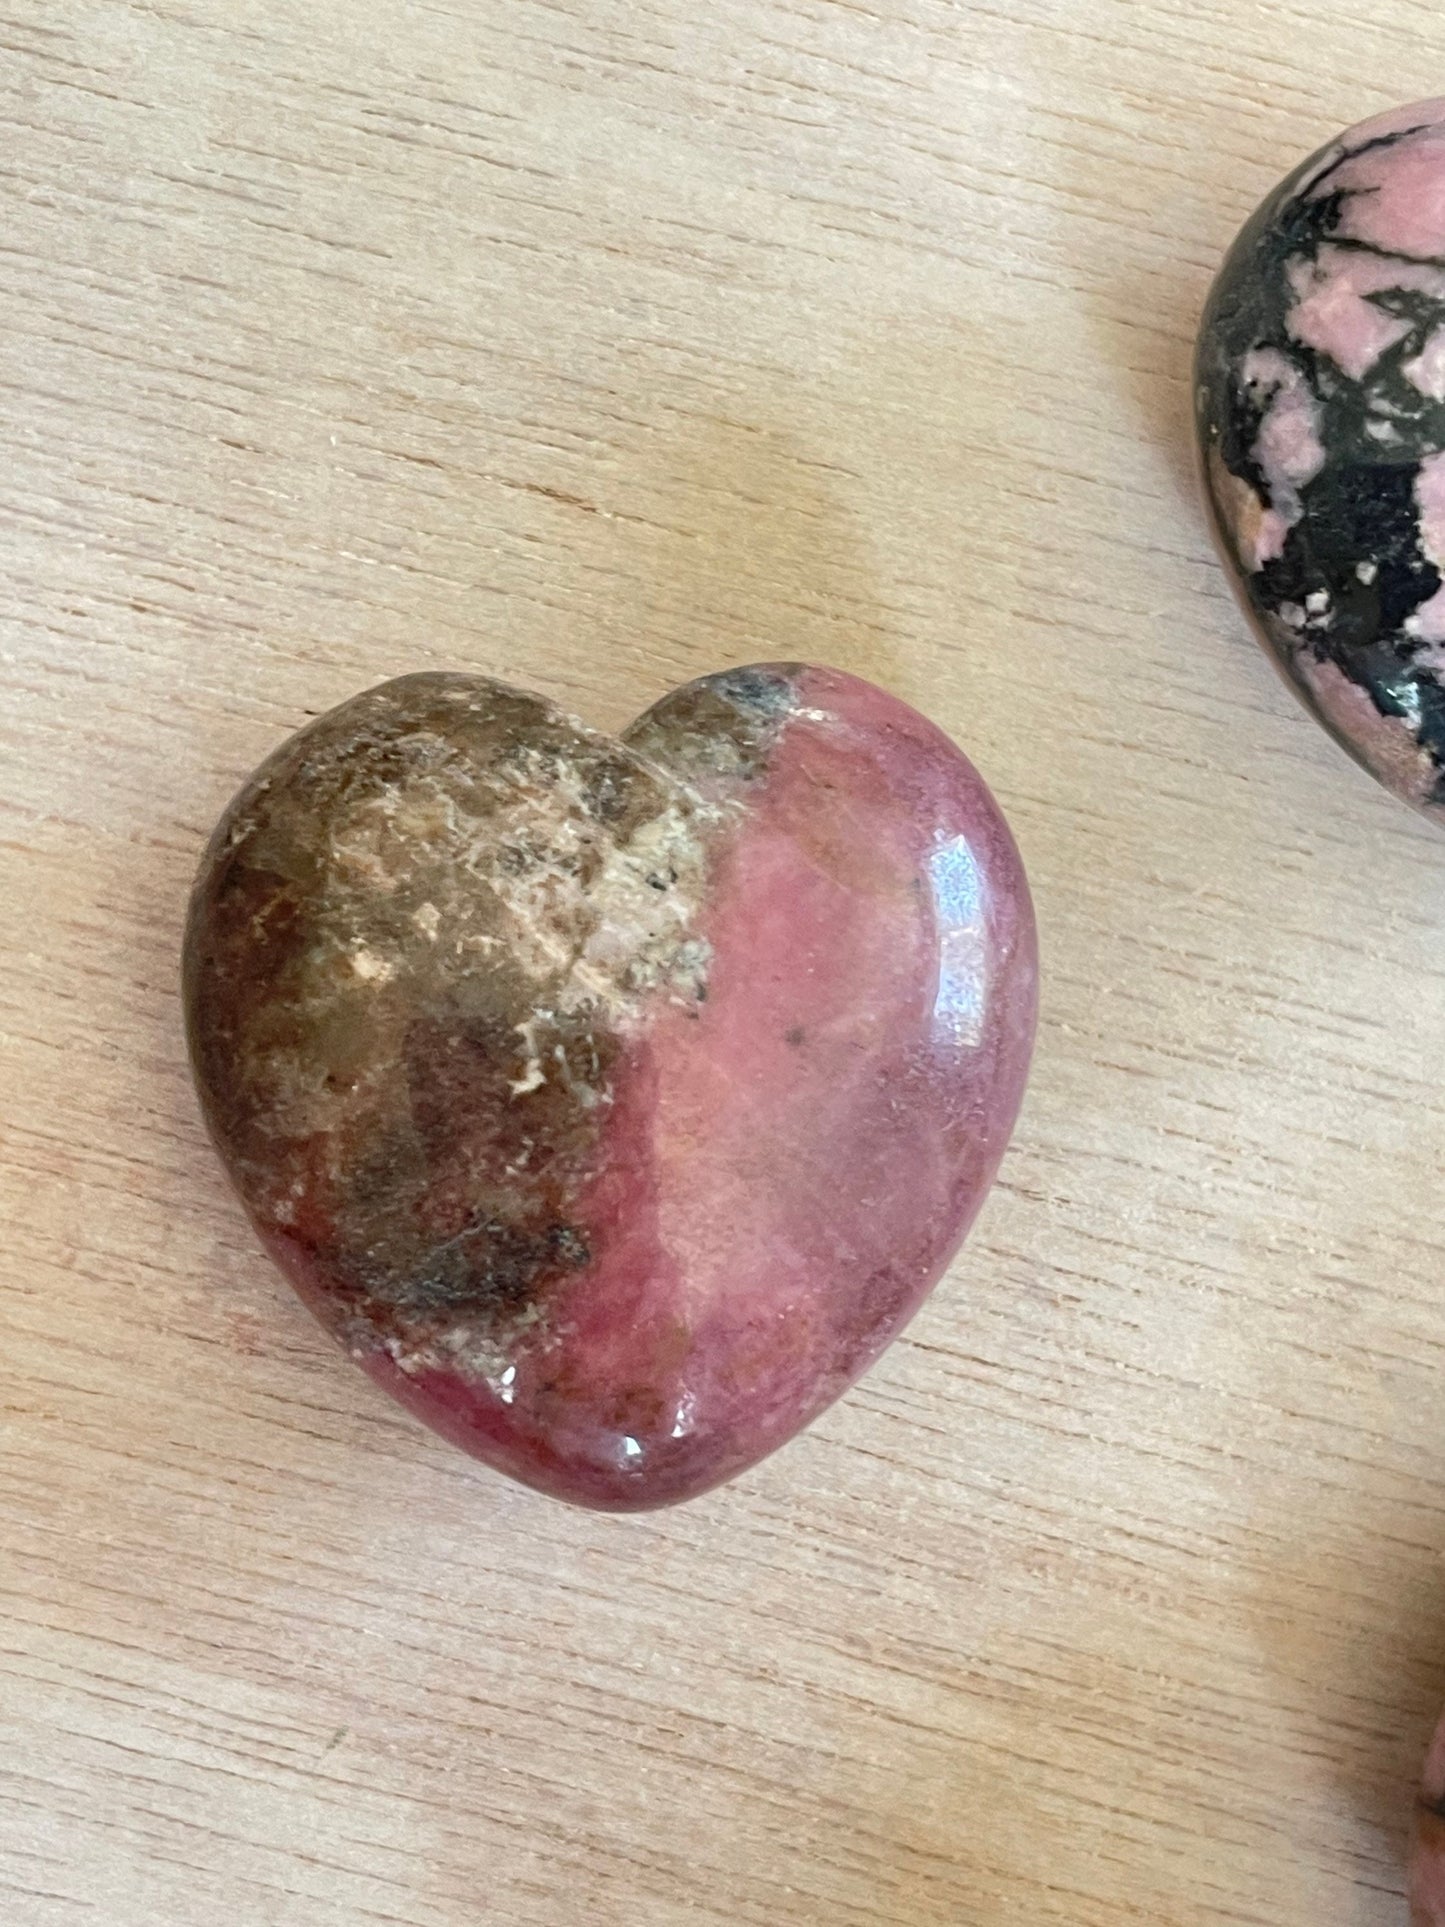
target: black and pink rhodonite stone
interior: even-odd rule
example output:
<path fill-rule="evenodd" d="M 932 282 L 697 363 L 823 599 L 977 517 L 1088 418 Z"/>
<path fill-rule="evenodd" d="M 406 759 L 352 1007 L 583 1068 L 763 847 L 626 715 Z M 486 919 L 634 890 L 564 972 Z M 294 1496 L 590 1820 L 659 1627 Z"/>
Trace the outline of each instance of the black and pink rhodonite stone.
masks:
<path fill-rule="evenodd" d="M 834 1400 L 895 1336 L 943 1271 L 982 1202 L 1014 1126 L 1035 1027 L 1036 948 L 1029 894 L 1010 832 L 978 774 L 937 728 L 879 689 L 834 671 L 781 665 L 724 673 L 681 688 L 614 741 L 584 728 L 538 697 L 466 674 L 412 675 L 358 696 L 291 739 L 247 784 L 217 829 L 194 893 L 184 987 L 193 1060 L 209 1128 L 264 1242 L 315 1314 L 386 1389 L 455 1443 L 525 1482 L 582 1504 L 633 1509 L 687 1498 L 762 1458 Z"/>
<path fill-rule="evenodd" d="M 1221 544 L 1241 597 L 1269 651 L 1315 714 L 1362 764 L 1399 795 L 1445 821 L 1445 99 L 1385 113 L 1345 134 L 1301 166 L 1272 194 L 1244 229 L 1218 277 L 1204 316 L 1197 358 L 1197 415 L 1206 486 Z"/>

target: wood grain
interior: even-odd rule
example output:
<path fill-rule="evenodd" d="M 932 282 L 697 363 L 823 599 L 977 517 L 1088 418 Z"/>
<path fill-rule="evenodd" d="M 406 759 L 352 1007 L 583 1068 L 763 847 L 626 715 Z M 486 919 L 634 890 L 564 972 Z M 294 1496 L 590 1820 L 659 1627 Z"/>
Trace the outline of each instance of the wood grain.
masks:
<path fill-rule="evenodd" d="M 1436 1 L 728 0 L 0 0 L 0 1116 L 0 1917 L 11 1927 L 671 1927 L 1398 1926 L 1411 1781 L 1445 1685 L 1445 1235 L 1442 1230 L 1445 848 L 1310 726 L 1245 635 L 1206 542 L 1187 457 L 1188 343 L 1213 264 L 1264 188 L 1334 128 L 1430 87 L 1445 51 Z M 738 1485 L 676 1513 L 623 1521 L 569 1513 L 475 1469 L 392 1410 L 319 1334 L 255 1249 L 200 1133 L 177 1030 L 177 929 L 202 837 L 241 775 L 300 720 L 387 674 L 442 664 L 510 676 L 609 726 L 700 671 L 776 655 L 816 658 L 871 677 L 931 712 L 974 755 L 1013 817 L 1036 887 L 1048 974 L 1038 1069 L 1014 1152 L 972 1244 L 903 1344 L 810 1435 Z"/>

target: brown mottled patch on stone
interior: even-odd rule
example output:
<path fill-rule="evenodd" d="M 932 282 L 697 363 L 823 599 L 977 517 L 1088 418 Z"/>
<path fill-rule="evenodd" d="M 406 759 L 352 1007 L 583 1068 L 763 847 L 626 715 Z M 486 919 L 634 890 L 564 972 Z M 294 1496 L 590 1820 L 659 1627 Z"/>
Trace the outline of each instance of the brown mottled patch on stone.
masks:
<path fill-rule="evenodd" d="M 542 699 L 474 678 L 428 674 L 381 686 L 321 718 L 280 750 L 236 798 L 212 841 L 193 900 L 184 964 L 191 1049 L 208 1121 L 259 1229 L 326 1255 L 337 1329 L 414 1351 L 521 1314 L 590 1257 L 570 1207 L 594 1157 L 614 1064 L 643 1001 L 659 995 L 689 1002 L 705 994 L 708 952 L 695 930 L 718 813 L 635 753 L 570 721 Z"/>

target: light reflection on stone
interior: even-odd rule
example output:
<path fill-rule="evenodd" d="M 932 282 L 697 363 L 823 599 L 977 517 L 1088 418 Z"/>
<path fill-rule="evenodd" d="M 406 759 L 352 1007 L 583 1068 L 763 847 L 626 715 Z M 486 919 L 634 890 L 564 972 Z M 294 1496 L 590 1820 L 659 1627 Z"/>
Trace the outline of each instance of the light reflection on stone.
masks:
<path fill-rule="evenodd" d="M 959 835 L 945 842 L 929 858 L 929 870 L 939 927 L 940 947 L 939 981 L 934 1010 L 935 1025 L 960 1047 L 975 1048 L 980 1039 L 988 986 L 989 957 L 981 870 L 966 837 Z"/>

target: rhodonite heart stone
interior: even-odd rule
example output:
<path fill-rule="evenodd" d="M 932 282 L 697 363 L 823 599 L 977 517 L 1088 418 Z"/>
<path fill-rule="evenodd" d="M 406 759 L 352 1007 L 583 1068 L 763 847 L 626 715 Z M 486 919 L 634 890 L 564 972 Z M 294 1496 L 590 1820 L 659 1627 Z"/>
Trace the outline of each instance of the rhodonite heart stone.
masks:
<path fill-rule="evenodd" d="M 1197 418 L 1206 485 L 1225 559 L 1262 640 L 1309 707 L 1362 764 L 1399 795 L 1445 821 L 1445 101 L 1437 100 L 1385 114 L 1346 133 L 1297 169 L 1266 201 L 1240 235 L 1219 276 L 1204 315 L 1197 360 Z"/>
<path fill-rule="evenodd" d="M 492 1465 L 561 1498 L 622 1510 L 681 1500 L 732 1475 L 781 1444 L 844 1390 L 893 1338 L 941 1274 L 988 1190 L 1021 1102 L 1036 1017 L 1036 945 L 1027 885 L 1007 826 L 977 773 L 939 730 L 877 688 L 833 671 L 778 665 L 710 676 L 665 698 L 617 741 L 589 731 L 540 698 L 467 674 L 416 674 L 368 691 L 301 731 L 246 784 L 214 835 L 192 900 L 184 984 L 193 1062 L 209 1127 L 262 1239 L 305 1301 L 373 1377 L 444 1435 Z"/>

